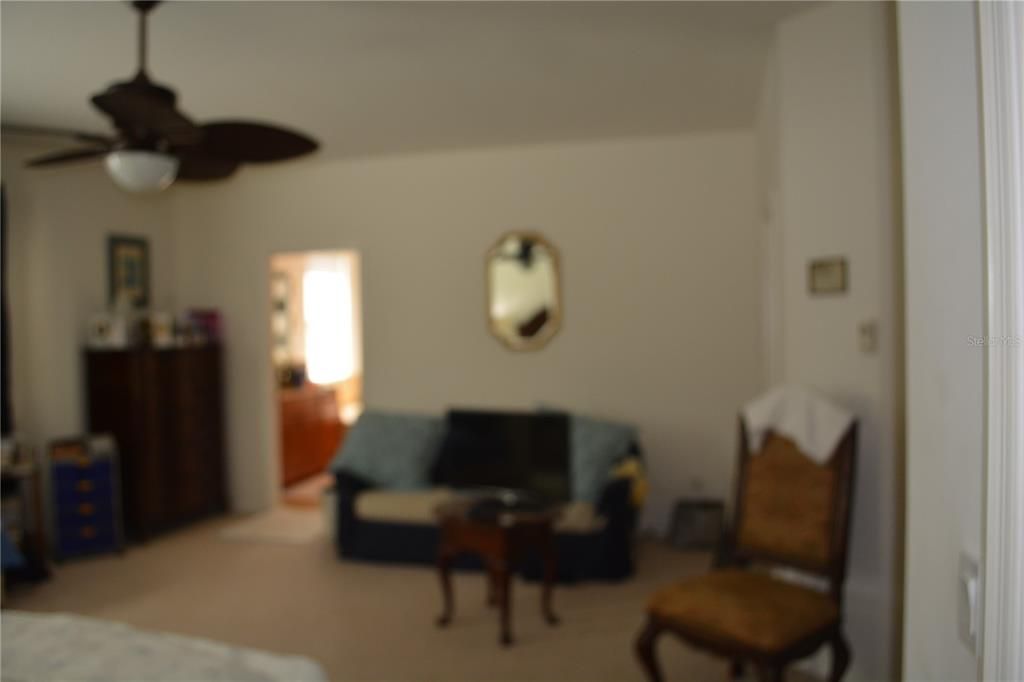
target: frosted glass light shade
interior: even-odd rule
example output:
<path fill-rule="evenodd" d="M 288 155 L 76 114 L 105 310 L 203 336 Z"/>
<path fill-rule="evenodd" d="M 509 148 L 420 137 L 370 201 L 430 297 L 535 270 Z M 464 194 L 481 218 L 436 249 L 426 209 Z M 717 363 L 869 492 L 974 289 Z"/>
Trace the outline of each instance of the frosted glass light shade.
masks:
<path fill-rule="evenodd" d="M 130 192 L 151 192 L 166 189 L 175 179 L 179 164 L 177 157 L 153 151 L 127 149 L 110 152 L 105 158 L 105 164 L 108 174 L 119 187 Z"/>

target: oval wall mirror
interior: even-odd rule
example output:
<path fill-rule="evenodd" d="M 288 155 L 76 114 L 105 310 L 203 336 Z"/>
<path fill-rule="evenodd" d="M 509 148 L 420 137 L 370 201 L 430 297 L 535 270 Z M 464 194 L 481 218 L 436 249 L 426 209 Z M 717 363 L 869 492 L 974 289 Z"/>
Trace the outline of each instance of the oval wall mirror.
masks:
<path fill-rule="evenodd" d="M 518 351 L 540 350 L 556 334 L 561 324 L 562 311 L 558 252 L 552 244 L 536 232 L 513 232 L 504 235 L 487 254 L 486 265 L 488 319 L 491 333 L 510 349 Z"/>

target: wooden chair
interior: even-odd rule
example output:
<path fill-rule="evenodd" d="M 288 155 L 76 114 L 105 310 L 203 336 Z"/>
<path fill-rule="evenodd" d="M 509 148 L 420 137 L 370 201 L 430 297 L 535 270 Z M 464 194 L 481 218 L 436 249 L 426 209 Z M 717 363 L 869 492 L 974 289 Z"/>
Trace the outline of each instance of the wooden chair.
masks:
<path fill-rule="evenodd" d="M 802 453 L 792 441 L 769 431 L 759 453 L 751 457 L 741 417 L 736 503 L 732 532 L 726 538 L 724 555 L 730 557 L 711 573 L 664 588 L 653 595 L 647 607 L 647 623 L 635 642 L 635 651 L 651 681 L 664 679 L 654 652 L 659 635 L 669 631 L 690 644 L 731 659 L 732 677 L 741 676 L 745 662 L 754 664 L 762 682 L 781 682 L 787 664 L 811 654 L 826 643 L 833 651 L 830 682 L 840 682 L 852 656 L 842 630 L 842 591 L 845 578 L 856 447 L 856 423 L 850 426 L 826 464 L 819 464 Z M 751 569 L 754 563 L 788 567 L 825 579 L 827 592 L 797 585 Z"/>

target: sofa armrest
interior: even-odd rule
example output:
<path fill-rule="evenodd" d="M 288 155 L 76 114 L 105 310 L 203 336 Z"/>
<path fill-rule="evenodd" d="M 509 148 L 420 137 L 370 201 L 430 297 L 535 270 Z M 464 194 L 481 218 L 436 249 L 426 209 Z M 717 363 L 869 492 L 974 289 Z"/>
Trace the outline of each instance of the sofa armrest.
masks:
<path fill-rule="evenodd" d="M 346 470 L 342 469 L 335 472 L 335 479 L 336 491 L 339 496 L 347 495 L 354 498 L 359 493 L 365 490 L 375 487 L 373 483 L 362 477 Z"/>
<path fill-rule="evenodd" d="M 635 516 L 635 510 L 632 503 L 631 497 L 632 481 L 627 478 L 610 478 L 606 483 L 596 507 L 597 514 L 603 517 L 622 519 Z"/>
<path fill-rule="evenodd" d="M 605 579 L 623 579 L 634 573 L 634 539 L 638 516 L 638 509 L 633 505 L 631 492 L 632 480 L 625 478 L 614 478 L 609 480 L 604 489 L 597 507 L 597 512 L 605 521 L 601 542 L 602 566 Z"/>
<path fill-rule="evenodd" d="M 335 472 L 335 488 L 337 507 L 337 537 L 335 538 L 338 551 L 343 557 L 348 555 L 346 549 L 352 547 L 354 538 L 358 531 L 358 522 L 355 511 L 355 501 L 359 494 L 374 487 L 371 482 L 359 476 L 344 470 Z"/>

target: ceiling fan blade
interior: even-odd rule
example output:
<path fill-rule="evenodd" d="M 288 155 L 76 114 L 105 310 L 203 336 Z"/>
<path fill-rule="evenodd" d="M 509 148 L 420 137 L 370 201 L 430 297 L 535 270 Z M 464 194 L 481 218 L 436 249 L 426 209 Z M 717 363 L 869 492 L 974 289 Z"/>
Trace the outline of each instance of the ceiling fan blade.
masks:
<path fill-rule="evenodd" d="M 143 138 L 154 135 L 174 146 L 196 144 L 201 138 L 202 133 L 196 125 L 173 106 L 173 93 L 167 90 L 171 97 L 170 101 L 159 93 L 122 85 L 115 85 L 104 92 L 90 98 L 94 105 L 113 119 L 115 125 L 130 137 Z"/>
<path fill-rule="evenodd" d="M 66 150 L 33 158 L 26 162 L 26 166 L 35 167 L 46 166 L 88 160 L 104 156 L 109 153 L 110 148 L 83 148 L 79 149 Z"/>
<path fill-rule="evenodd" d="M 279 127 L 255 123 L 238 121 L 222 121 L 202 125 L 203 134 L 202 145 L 204 152 L 217 157 L 248 163 L 257 163 L 284 160 L 311 153 L 319 147 L 318 143 L 306 135 Z"/>
<path fill-rule="evenodd" d="M 103 135 L 68 129 L 4 124 L 1 129 L 3 134 L 50 137 L 62 137 L 81 142 L 106 145 L 113 145 L 114 139 Z"/>
<path fill-rule="evenodd" d="M 180 163 L 176 177 L 177 180 L 192 181 L 202 181 L 217 180 L 229 177 L 237 170 L 240 162 L 209 156 L 197 151 L 189 151 L 178 155 Z"/>

